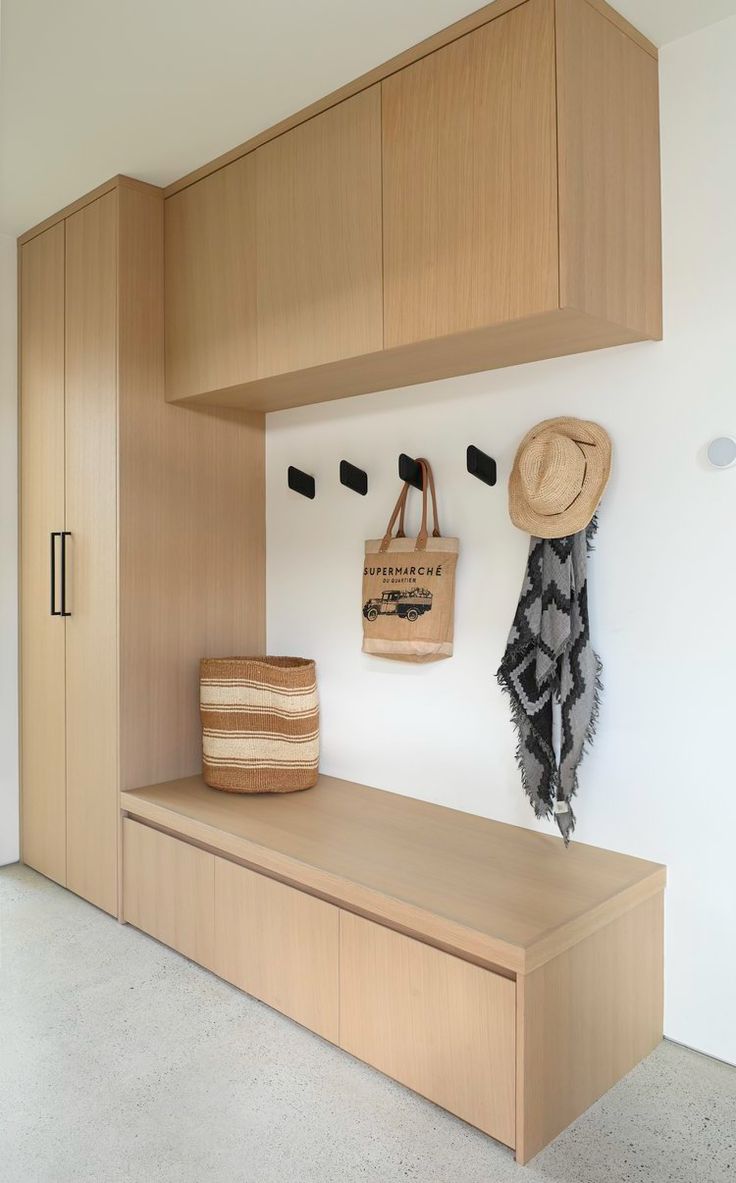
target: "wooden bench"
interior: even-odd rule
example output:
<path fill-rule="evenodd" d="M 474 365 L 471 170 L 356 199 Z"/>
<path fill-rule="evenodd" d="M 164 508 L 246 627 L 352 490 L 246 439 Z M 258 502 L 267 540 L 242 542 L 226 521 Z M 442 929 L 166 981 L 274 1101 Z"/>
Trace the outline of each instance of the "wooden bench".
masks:
<path fill-rule="evenodd" d="M 577 843 L 566 850 L 560 839 L 323 775 L 314 790 L 286 795 L 239 796 L 208 789 L 199 776 L 123 793 L 123 918 L 512 1148 L 519 1162 L 526 1162 L 655 1047 L 662 1035 L 664 866 Z"/>

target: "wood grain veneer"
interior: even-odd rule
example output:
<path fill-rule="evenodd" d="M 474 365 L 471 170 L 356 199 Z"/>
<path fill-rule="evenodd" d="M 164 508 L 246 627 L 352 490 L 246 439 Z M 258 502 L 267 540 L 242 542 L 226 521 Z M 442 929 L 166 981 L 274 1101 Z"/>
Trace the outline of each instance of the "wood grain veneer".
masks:
<path fill-rule="evenodd" d="M 19 248 L 20 482 L 20 633 L 21 695 L 20 729 L 22 797 L 22 861 L 63 885 L 66 881 L 65 623 L 63 619 L 50 615 L 50 532 L 64 530 L 65 510 L 64 473 L 64 296 L 65 242 L 64 225 L 60 223 Z"/>
<path fill-rule="evenodd" d="M 120 782 L 123 789 L 146 781 L 188 774 L 201 766 L 201 730 L 198 701 L 198 665 L 202 656 L 226 656 L 236 652 L 262 652 L 265 645 L 265 470 L 263 417 L 238 410 L 195 410 L 168 405 L 164 398 L 163 361 L 163 206 L 161 195 L 121 189 L 120 346 Z"/>
<path fill-rule="evenodd" d="M 665 886 L 665 869 L 657 864 L 576 843 L 566 850 L 561 839 L 510 826 L 410 798 L 323 776 L 316 787 L 303 794 L 236 796 L 209 789 L 199 776 L 121 794 L 121 809 L 352 910 L 474 960 L 512 972 L 529 972 Z"/>
<path fill-rule="evenodd" d="M 126 819 L 123 826 L 124 872 L 123 919 L 207 968 L 212 968 L 214 957 L 214 856 Z"/>
<path fill-rule="evenodd" d="M 201 762 L 198 680 L 199 657 L 263 651 L 265 643 L 265 502 L 263 417 L 242 411 L 170 406 L 163 397 L 163 201 L 160 189 L 121 180 L 77 202 L 62 220 L 20 246 L 22 504 L 21 508 L 22 712 L 23 859 L 115 915 L 120 904 L 118 788 L 193 772 Z M 49 617 L 49 530 L 70 529 L 68 582 L 70 617 L 65 621 Z"/>
<path fill-rule="evenodd" d="M 663 893 L 658 893 L 517 981 L 517 1161 L 526 1162 L 657 1046 L 662 1037 L 663 1011 Z"/>
<path fill-rule="evenodd" d="M 381 349 L 383 345 L 381 193 L 381 88 L 372 87 L 262 146 L 254 155 L 257 196 L 257 341 L 259 378 L 296 370 Z"/>
<path fill-rule="evenodd" d="M 658 64 L 633 38 L 584 0 L 555 0 L 556 10 L 560 284 L 560 303 L 639 332 L 642 337 L 660 339 L 662 335 Z"/>
<path fill-rule="evenodd" d="M 66 353 L 65 382 L 66 521 L 70 531 L 67 581 L 71 614 L 66 622 L 67 846 L 67 886 L 108 912 L 117 913 L 118 753 L 117 417 L 117 356 L 118 194 L 113 190 L 70 216 L 66 222 Z"/>
<path fill-rule="evenodd" d="M 49 228 L 64 221 L 73 214 L 110 192 L 117 191 L 121 188 L 130 188 L 159 195 L 163 191 L 158 187 L 129 176 L 120 174 L 112 177 L 55 212 L 20 235 L 18 239 L 19 245 L 23 245 Z"/>
<path fill-rule="evenodd" d="M 166 384 L 168 397 L 186 397 L 204 390 L 221 388 L 258 375 L 258 340 L 256 322 L 256 204 L 255 159 L 251 154 L 172 198 L 166 205 L 165 234 L 166 296 Z"/>
<path fill-rule="evenodd" d="M 339 911 L 331 904 L 221 858 L 215 858 L 215 973 L 334 1043 L 338 1043 L 338 937 Z"/>
<path fill-rule="evenodd" d="M 167 198 L 247 154 L 274 138 L 401 70 L 526 2 L 526 0 L 495 0 L 432 35 L 299 111 L 169 184 L 165 191 Z M 657 47 L 605 0 L 587 0 L 591 7 L 622 31 L 656 60 L 658 54 Z"/>
<path fill-rule="evenodd" d="M 386 348 L 446 336 L 557 309 L 558 281 L 554 0 L 532 0 L 391 76 L 383 84 L 383 227 Z"/>
<path fill-rule="evenodd" d="M 572 309 L 559 310 L 468 332 L 421 342 L 286 373 L 217 391 L 210 391 L 186 400 L 186 405 L 246 408 L 267 412 L 447 377 L 598 349 L 643 339 L 640 334 Z"/>
<path fill-rule="evenodd" d="M 185 948 L 186 922 L 178 917 L 174 896 L 204 909 L 201 928 L 210 923 L 210 882 L 196 889 L 199 868 L 214 862 L 215 963 L 208 962 L 209 946 L 194 956 L 221 975 L 515 1149 L 518 1162 L 526 1162 L 655 1047 L 663 1033 L 663 866 L 555 838 L 323 776 L 316 787 L 302 794 L 239 796 L 208 789 L 198 777 L 120 794 L 126 832 L 125 918 L 178 948 Z M 127 834 L 135 839 L 143 855 L 129 858 Z"/>
<path fill-rule="evenodd" d="M 516 992 L 514 982 L 345 911 L 340 913 L 340 1046 L 511 1147 L 515 1142 L 515 1026 Z"/>
<path fill-rule="evenodd" d="M 167 397 L 173 401 L 270 411 L 661 336 L 661 307 L 657 53 L 601 0 L 525 0 L 492 5 L 364 80 L 360 89 L 342 91 L 222 159 L 209 177 L 193 176 L 165 202 L 171 210 Z M 230 228 L 232 206 L 227 197 L 245 168 L 255 180 L 255 216 L 247 200 L 228 255 L 215 222 Z"/>

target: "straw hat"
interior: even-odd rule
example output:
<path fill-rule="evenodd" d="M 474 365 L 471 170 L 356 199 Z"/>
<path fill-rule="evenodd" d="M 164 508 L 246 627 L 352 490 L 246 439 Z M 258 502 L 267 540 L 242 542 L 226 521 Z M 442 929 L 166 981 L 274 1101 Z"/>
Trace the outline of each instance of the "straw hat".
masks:
<path fill-rule="evenodd" d="M 562 417 L 544 421 L 528 432 L 518 448 L 509 482 L 509 510 L 512 521 L 517 527 L 534 536 L 544 538 L 559 538 L 573 534 L 587 527 L 595 513 L 609 478 L 611 465 L 611 443 L 606 431 L 594 422 Z"/>

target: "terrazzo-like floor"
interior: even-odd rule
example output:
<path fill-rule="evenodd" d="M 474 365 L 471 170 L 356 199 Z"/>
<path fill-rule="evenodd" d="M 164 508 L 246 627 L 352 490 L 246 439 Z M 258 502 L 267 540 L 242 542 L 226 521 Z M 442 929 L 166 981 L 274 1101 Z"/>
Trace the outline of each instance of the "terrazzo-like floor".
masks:
<path fill-rule="evenodd" d="M 419 1181 L 423 1183 L 629 1183 L 736 1183 L 736 1070 L 667 1042 L 525 1168 L 517 1167 L 510 1151 L 135 930 L 117 922 L 28 869 L 16 865 L 0 869 L 0 1181 L 8 1183 L 336 1183 Z"/>

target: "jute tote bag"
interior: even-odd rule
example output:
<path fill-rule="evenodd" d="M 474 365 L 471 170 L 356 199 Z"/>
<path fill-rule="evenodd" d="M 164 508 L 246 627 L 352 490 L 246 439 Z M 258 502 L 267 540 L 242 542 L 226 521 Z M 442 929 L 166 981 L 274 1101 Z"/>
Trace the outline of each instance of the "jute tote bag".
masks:
<path fill-rule="evenodd" d="M 423 500 L 421 526 L 416 540 L 406 538 L 404 531 L 405 511 L 410 485 L 404 484 L 383 538 L 366 541 L 363 581 L 363 652 L 395 660 L 418 662 L 429 662 L 453 656 L 455 570 L 459 549 L 459 539 L 441 536 L 438 520 L 435 483 L 429 463 L 423 458 L 418 460 L 423 472 Z M 431 493 L 434 525 L 431 538 L 427 529 L 428 497 Z M 399 522 L 395 538 L 392 532 Z"/>

